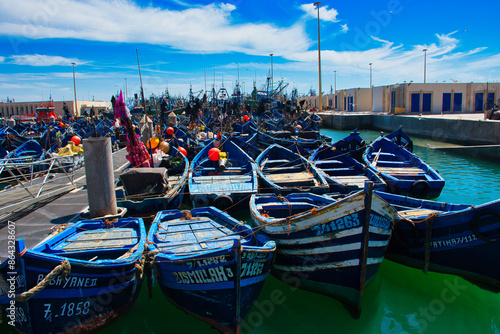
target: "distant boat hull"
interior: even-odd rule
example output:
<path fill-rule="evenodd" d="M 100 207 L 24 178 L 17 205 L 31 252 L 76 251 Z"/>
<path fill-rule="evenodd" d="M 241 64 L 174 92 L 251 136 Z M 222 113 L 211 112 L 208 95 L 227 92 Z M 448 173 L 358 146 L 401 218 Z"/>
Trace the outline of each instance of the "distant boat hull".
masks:
<path fill-rule="evenodd" d="M 418 199 L 385 193 L 378 193 L 398 210 L 399 217 L 395 224 L 394 235 L 387 252 L 387 258 L 402 264 L 428 271 L 433 271 L 461 276 L 483 288 L 497 292 L 500 291 L 500 260 L 498 256 L 500 252 L 500 200 L 495 201 L 475 206 L 445 203 Z"/>

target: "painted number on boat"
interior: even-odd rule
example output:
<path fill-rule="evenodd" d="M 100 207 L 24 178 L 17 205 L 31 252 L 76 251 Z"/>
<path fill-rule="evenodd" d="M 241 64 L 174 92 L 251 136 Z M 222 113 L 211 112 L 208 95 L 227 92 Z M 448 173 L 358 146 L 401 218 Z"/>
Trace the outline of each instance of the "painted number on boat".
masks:
<path fill-rule="evenodd" d="M 345 216 L 341 218 L 332 221 L 328 223 L 321 224 L 313 226 L 311 229 L 315 231 L 317 236 L 322 235 L 326 233 L 344 230 L 350 228 L 359 226 L 360 224 L 358 213 L 353 213 L 353 214 Z"/>
<path fill-rule="evenodd" d="M 90 300 L 85 302 L 81 302 L 75 303 L 71 302 L 62 304 L 59 309 L 52 310 L 52 304 L 48 303 L 49 304 L 44 304 L 45 309 L 44 312 L 44 317 L 47 321 L 52 322 L 52 317 L 66 317 L 77 316 L 81 314 L 85 315 L 89 313 L 90 309 Z"/>
<path fill-rule="evenodd" d="M 255 262 L 253 263 L 243 263 L 241 269 L 241 278 L 249 277 L 254 276 L 256 276 L 261 275 L 264 267 L 264 263 L 260 262 Z"/>
<path fill-rule="evenodd" d="M 191 268 L 197 268 L 214 264 L 224 263 L 228 261 L 227 260 L 224 256 L 217 256 L 219 257 L 214 257 L 201 260 L 199 260 L 188 262 L 185 264 Z"/>
<path fill-rule="evenodd" d="M 386 229 L 390 229 L 391 227 L 391 221 L 388 219 L 379 215 L 373 214 L 373 212 L 370 216 L 370 226 L 378 227 L 381 228 Z"/>

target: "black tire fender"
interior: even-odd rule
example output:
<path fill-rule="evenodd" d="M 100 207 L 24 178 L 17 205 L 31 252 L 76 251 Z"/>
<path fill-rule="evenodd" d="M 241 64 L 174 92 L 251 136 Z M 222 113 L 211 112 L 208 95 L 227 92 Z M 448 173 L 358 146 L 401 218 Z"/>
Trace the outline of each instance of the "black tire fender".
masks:
<path fill-rule="evenodd" d="M 225 210 L 232 206 L 233 205 L 233 201 L 231 198 L 231 197 L 224 195 L 219 195 L 213 202 L 213 206 L 221 210 Z"/>
<path fill-rule="evenodd" d="M 498 226 L 497 230 L 500 231 L 500 213 L 496 211 L 490 210 L 484 210 L 477 213 L 476 213 L 471 222 L 473 232 L 478 239 L 488 242 L 494 242 L 500 239 L 500 235 L 494 238 L 489 237 L 480 232 L 478 224 L 481 217 L 487 215 L 491 215 L 496 217 L 497 221 L 490 224 L 488 226 L 490 225 L 497 224 Z"/>
<path fill-rule="evenodd" d="M 412 196 L 420 198 L 425 198 L 429 192 L 430 188 L 430 187 L 429 183 L 425 180 L 416 180 L 412 185 L 410 189 Z"/>

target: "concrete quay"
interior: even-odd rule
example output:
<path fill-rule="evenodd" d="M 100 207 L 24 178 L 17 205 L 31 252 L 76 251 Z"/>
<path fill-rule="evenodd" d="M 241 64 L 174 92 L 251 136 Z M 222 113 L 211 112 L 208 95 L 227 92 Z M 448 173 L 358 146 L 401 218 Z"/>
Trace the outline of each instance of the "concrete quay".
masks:
<path fill-rule="evenodd" d="M 496 160 L 500 158 L 500 120 L 484 120 L 484 113 L 450 114 L 399 115 L 365 112 L 323 112 L 319 114 L 323 120 L 323 127 L 338 130 L 351 130 L 355 128 L 359 130 L 379 130 L 387 132 L 391 132 L 401 127 L 408 135 L 432 139 L 436 141 L 454 144 L 441 147 L 432 147 L 436 149 L 440 149 L 452 152 Z"/>

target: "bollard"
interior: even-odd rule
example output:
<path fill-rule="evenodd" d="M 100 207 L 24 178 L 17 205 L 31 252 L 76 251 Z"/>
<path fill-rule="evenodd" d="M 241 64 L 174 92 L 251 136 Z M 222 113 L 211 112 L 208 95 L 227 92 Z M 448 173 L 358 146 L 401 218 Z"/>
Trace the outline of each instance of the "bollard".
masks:
<path fill-rule="evenodd" d="M 111 139 L 108 137 L 90 137 L 83 140 L 86 178 L 89 209 L 91 218 L 102 217 L 106 215 L 116 215 L 117 211 L 113 164 L 112 158 Z"/>

